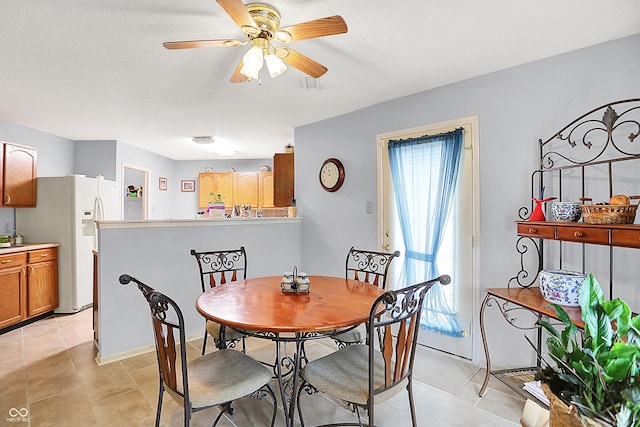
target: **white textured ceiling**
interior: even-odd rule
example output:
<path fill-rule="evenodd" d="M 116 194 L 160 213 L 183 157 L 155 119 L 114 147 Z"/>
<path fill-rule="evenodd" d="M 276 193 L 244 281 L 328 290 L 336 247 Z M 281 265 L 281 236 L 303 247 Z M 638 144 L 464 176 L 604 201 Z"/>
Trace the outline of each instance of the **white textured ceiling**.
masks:
<path fill-rule="evenodd" d="M 163 48 L 163 41 L 233 38 L 244 39 L 241 31 L 214 0 L 1 0 L 0 5 L 0 119 L 76 140 L 120 140 L 175 159 L 216 159 L 206 146 L 191 143 L 191 136 L 212 135 L 229 143 L 237 152 L 234 158 L 268 158 L 293 140 L 294 127 L 350 112 L 367 106 L 505 68 L 640 32 L 640 0 L 408 0 L 390 1 L 368 0 L 274 0 L 267 2 L 281 10 L 282 27 L 331 15 L 342 15 L 349 28 L 349 33 L 291 43 L 291 47 L 328 67 L 329 71 L 320 80 L 321 91 L 303 91 L 301 71 L 291 68 L 274 80 L 263 69 L 261 83 L 230 84 L 229 79 L 247 47 L 187 49 L 170 51 Z"/>

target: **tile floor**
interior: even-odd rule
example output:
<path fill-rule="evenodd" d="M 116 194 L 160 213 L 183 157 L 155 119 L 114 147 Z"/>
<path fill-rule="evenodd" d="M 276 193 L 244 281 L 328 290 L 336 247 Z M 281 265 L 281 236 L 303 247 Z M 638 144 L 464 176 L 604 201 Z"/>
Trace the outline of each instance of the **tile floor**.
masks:
<path fill-rule="evenodd" d="M 154 425 L 158 383 L 155 351 L 99 367 L 94 360 L 96 352 L 92 339 L 91 309 L 72 315 L 56 315 L 0 336 L 0 426 L 150 426 Z M 492 377 L 490 387 L 481 399 L 477 395 L 484 372 L 469 364 L 420 348 L 416 361 L 414 389 L 419 426 L 518 426 L 524 402 Z M 339 402 L 334 402 L 323 395 L 303 396 L 303 408 L 307 425 L 338 421 L 356 421 L 355 416 Z M 225 427 L 268 425 L 270 402 L 247 398 L 234 403 L 234 416 L 225 415 L 218 425 Z M 401 393 L 380 406 L 376 413 L 376 424 L 392 427 L 411 426 L 406 393 Z M 165 395 L 162 420 L 164 426 L 182 426 L 182 408 Z M 273 343 L 253 338 L 248 344 L 248 353 L 261 360 L 273 360 Z M 218 412 L 217 407 L 193 414 L 192 426 L 210 426 Z M 334 350 L 333 342 L 317 341 L 308 344 L 307 351 L 310 359 Z M 199 356 L 200 340 L 190 342 L 189 356 Z M 275 425 L 285 425 L 281 410 Z"/>

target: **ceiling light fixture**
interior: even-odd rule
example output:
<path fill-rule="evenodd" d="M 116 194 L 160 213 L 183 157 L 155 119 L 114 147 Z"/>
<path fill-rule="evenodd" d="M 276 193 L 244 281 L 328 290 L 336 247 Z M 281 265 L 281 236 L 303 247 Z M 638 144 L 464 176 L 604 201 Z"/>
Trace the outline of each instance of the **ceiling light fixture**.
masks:
<path fill-rule="evenodd" d="M 199 144 L 210 144 L 214 141 L 212 136 L 194 136 L 192 139 L 193 142 Z"/>
<path fill-rule="evenodd" d="M 220 156 L 226 156 L 224 157 L 233 156 L 237 152 L 234 150 L 226 144 L 218 140 L 215 140 L 213 145 L 211 149 L 214 153 Z"/>
<path fill-rule="evenodd" d="M 259 72 L 262 68 L 265 62 L 269 73 L 273 79 L 283 73 L 287 68 L 286 64 L 275 54 L 275 50 L 270 45 L 268 40 L 261 38 L 254 38 L 252 47 L 247 51 L 243 57 L 243 64 L 240 73 L 251 79 L 259 79 Z"/>

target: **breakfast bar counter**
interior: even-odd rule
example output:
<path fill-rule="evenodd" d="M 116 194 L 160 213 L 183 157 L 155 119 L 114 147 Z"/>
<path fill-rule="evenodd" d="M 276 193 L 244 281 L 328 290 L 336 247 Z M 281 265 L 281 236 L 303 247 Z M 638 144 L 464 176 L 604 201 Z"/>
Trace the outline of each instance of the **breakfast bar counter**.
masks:
<path fill-rule="evenodd" d="M 191 248 L 197 251 L 234 249 L 244 246 L 247 254 L 247 278 L 279 275 L 297 266 L 299 271 L 305 270 L 301 263 L 301 218 L 264 217 L 260 218 L 133 220 L 98 222 L 97 273 L 97 327 L 99 331 L 97 363 L 103 364 L 152 350 L 153 346 L 148 321 L 148 308 L 117 281 L 121 274 L 128 274 L 141 280 L 175 300 L 180 306 L 185 316 L 187 337 L 202 337 L 202 318 L 195 309 L 195 301 L 201 293 L 197 263 L 190 253 Z"/>

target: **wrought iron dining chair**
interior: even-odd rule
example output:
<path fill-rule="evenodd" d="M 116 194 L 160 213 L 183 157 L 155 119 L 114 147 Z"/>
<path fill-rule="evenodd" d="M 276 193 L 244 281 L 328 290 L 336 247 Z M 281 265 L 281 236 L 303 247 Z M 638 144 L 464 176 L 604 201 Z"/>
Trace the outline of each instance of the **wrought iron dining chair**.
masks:
<path fill-rule="evenodd" d="M 346 278 L 367 282 L 380 288 L 386 290 L 387 275 L 392 261 L 396 258 L 400 256 L 400 252 L 396 251 L 392 253 L 388 252 L 372 251 L 358 249 L 351 247 L 346 257 L 345 270 Z M 366 326 L 363 324 L 353 328 L 346 328 L 344 333 L 333 336 L 339 348 L 352 344 L 364 342 L 366 335 Z"/>
<path fill-rule="evenodd" d="M 192 249 L 189 253 L 194 256 L 197 262 L 199 270 L 202 292 L 206 292 L 207 286 L 212 287 L 229 282 L 246 278 L 247 260 L 245 248 L 242 245 L 239 249 L 208 251 L 199 252 Z M 242 342 L 242 352 L 246 351 L 245 335 L 239 331 L 206 319 L 203 339 L 202 354 L 205 354 L 208 336 L 212 337 L 217 348 L 235 348 L 238 342 Z"/>
<path fill-rule="evenodd" d="M 274 403 L 270 426 L 274 426 L 277 410 L 277 401 L 270 385 L 271 373 L 267 368 L 246 354 L 234 350 L 224 349 L 188 361 L 186 351 L 187 346 L 183 314 L 177 304 L 170 298 L 131 276 L 124 274 L 118 279 L 123 286 L 132 282 L 136 285 L 147 301 L 150 309 L 160 378 L 159 391 L 155 426 L 159 426 L 160 422 L 164 391 L 166 390 L 173 399 L 184 408 L 184 425 L 189 427 L 192 413 L 215 406 L 223 406 L 213 424 L 215 427 L 225 411 L 232 415 L 231 403 L 235 400 L 248 396 L 262 399 L 269 395 Z"/>
<path fill-rule="evenodd" d="M 437 281 L 443 285 L 450 283 L 450 278 L 447 274 L 434 279 L 395 291 L 388 291 L 376 299 L 371 308 L 367 325 L 367 337 L 366 344 L 357 344 L 346 346 L 324 357 L 308 362 L 301 372 L 303 380 L 298 393 L 297 404 L 301 427 L 305 427 L 300 401 L 300 397 L 304 389 L 309 394 L 319 391 L 352 404 L 358 417 L 358 423 L 325 424 L 324 426 L 363 426 L 359 408 L 366 408 L 368 416 L 368 426 L 375 426 L 375 407 L 405 389 L 408 393 L 412 423 L 413 427 L 417 426 L 412 387 L 413 369 L 423 302 L 427 292 Z M 381 345 L 376 340 L 378 330 L 382 338 Z"/>

